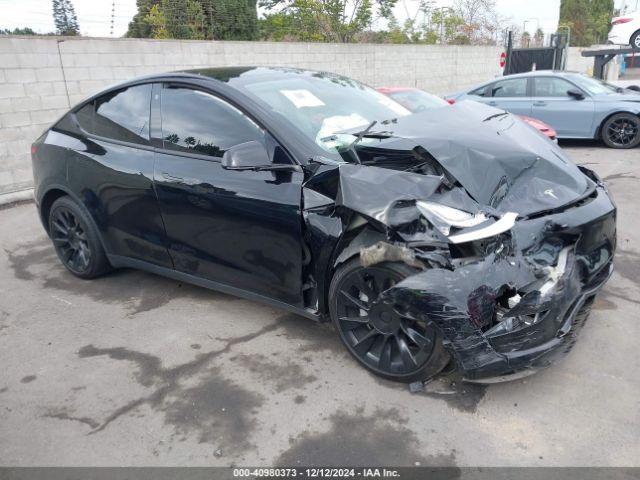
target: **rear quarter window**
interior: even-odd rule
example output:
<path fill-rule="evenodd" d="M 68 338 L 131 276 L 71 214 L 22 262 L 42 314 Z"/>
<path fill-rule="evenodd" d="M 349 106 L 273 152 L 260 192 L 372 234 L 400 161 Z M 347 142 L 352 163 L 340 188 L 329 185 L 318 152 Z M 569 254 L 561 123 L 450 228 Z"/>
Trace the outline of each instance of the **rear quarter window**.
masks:
<path fill-rule="evenodd" d="M 152 84 L 148 84 L 130 87 L 105 94 L 82 107 L 75 114 L 79 125 L 88 133 L 115 140 L 144 145 L 149 145 L 149 129 L 151 94 Z"/>

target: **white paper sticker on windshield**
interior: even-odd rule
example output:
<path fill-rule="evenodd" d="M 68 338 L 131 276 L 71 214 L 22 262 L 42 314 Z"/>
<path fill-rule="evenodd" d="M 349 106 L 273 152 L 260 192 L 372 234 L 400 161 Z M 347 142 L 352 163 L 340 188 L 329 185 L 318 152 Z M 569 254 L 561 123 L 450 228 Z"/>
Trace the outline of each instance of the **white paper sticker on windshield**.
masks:
<path fill-rule="evenodd" d="M 320 138 L 326 137 L 341 131 L 348 130 L 359 127 L 366 126 L 370 123 L 367 119 L 356 113 L 353 113 L 347 116 L 343 115 L 334 116 L 325 118 L 320 129 L 319 134 Z"/>
<path fill-rule="evenodd" d="M 323 106 L 326 104 L 311 92 L 303 89 L 297 90 L 279 90 L 285 96 L 293 103 L 296 108 L 309 107 L 318 107 Z"/>

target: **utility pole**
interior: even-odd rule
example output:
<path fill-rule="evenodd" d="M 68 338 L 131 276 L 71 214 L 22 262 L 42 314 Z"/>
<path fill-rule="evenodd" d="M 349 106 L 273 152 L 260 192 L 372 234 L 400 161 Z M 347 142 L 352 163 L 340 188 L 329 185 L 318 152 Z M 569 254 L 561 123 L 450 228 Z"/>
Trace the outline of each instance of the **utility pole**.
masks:
<path fill-rule="evenodd" d="M 113 38 L 114 33 L 114 29 L 115 9 L 115 0 L 112 0 L 112 6 L 111 19 L 110 30 L 110 34 Z"/>

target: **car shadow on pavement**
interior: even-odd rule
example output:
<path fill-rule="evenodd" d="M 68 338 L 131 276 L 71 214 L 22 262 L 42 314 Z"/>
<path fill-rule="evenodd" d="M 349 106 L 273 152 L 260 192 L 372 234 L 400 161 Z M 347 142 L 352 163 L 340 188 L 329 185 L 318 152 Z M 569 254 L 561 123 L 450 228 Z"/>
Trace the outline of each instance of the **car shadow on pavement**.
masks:
<path fill-rule="evenodd" d="M 117 270 L 93 280 L 82 280 L 69 273 L 61 264 L 50 241 L 46 236 L 22 244 L 10 250 L 4 249 L 15 279 L 39 282 L 44 289 L 54 289 L 66 295 L 66 301 L 73 304 L 73 296 L 87 296 L 94 300 L 102 303 L 124 307 L 129 317 L 160 308 L 176 298 L 184 298 L 201 301 L 232 302 L 239 299 L 232 296 L 136 270 L 125 269 Z"/>

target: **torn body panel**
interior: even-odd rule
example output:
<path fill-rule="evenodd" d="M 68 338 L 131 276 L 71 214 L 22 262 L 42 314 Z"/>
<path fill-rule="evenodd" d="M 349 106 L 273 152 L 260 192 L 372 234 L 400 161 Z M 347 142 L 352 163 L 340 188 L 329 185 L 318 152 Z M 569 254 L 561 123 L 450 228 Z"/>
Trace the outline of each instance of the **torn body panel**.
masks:
<path fill-rule="evenodd" d="M 556 146 L 533 137 L 508 115 L 473 123 L 455 140 L 442 140 L 439 124 L 427 115 L 418 129 L 415 116 L 400 119 L 393 126 L 395 137 L 375 140 L 357 148 L 361 164 L 337 163 L 318 165 L 306 184 L 303 209 L 312 252 L 315 278 L 327 285 L 336 266 L 357 254 L 364 266 L 385 262 L 403 262 L 419 271 L 386 291 L 383 298 L 400 316 L 436 324 L 459 369 L 467 379 L 477 381 L 514 378 L 550 364 L 558 353 L 565 352 L 593 297 L 611 274 L 615 243 L 615 207 L 595 173 L 574 166 Z M 469 110 L 476 118 L 487 113 L 475 107 Z M 492 142 L 486 141 L 487 129 L 499 138 Z M 390 158 L 403 159 L 395 165 Z"/>
<path fill-rule="evenodd" d="M 387 301 L 404 315 L 426 321 L 433 321 L 440 327 L 461 370 L 468 379 L 476 380 L 511 375 L 524 369 L 531 372 L 550 364 L 554 356 L 570 344 L 576 318 L 610 276 L 615 246 L 615 208 L 603 190 L 599 189 L 599 195 L 587 205 L 551 216 L 518 222 L 509 234 L 503 236 L 501 253 L 491 253 L 481 260 L 453 270 L 431 269 L 408 278 L 386 292 Z M 507 328 L 495 328 L 508 321 Z"/>

